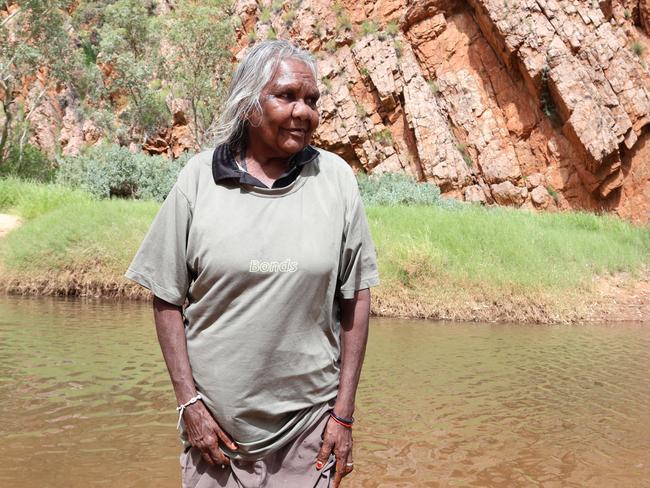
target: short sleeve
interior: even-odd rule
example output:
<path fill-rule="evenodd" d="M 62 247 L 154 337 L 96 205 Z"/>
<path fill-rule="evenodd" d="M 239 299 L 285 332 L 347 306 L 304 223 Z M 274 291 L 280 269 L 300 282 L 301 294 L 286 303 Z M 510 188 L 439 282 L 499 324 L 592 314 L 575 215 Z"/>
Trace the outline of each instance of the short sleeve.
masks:
<path fill-rule="evenodd" d="M 339 272 L 339 289 L 341 297 L 345 299 L 353 298 L 356 291 L 379 285 L 379 280 L 375 249 L 370 232 L 362 201 L 355 183 L 351 206 L 348 210 L 344 229 Z"/>
<path fill-rule="evenodd" d="M 158 297 L 170 303 L 180 306 L 184 304 L 190 281 L 190 275 L 187 264 L 187 239 L 192 217 L 192 212 L 188 199 L 175 185 L 162 205 L 138 250 L 125 275 L 129 279 L 149 289 Z"/>

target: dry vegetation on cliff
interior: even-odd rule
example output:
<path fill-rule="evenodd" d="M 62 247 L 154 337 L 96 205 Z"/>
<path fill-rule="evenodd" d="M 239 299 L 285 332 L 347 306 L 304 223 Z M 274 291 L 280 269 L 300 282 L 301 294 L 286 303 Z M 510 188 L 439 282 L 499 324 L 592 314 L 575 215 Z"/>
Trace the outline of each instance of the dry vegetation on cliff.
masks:
<path fill-rule="evenodd" d="M 378 253 L 382 283 L 374 292 L 373 313 L 380 315 L 459 320 L 539 322 L 572 322 L 599 316 L 590 314 L 589 305 L 597 299 L 593 293 L 593 279 L 623 272 L 632 277 L 650 263 L 650 229 L 637 227 L 615 218 L 573 213 L 536 215 L 532 213 L 474 207 L 404 206 L 371 206 L 367 209 Z M 25 219 L 25 224 L 0 241 L 0 289 L 11 293 L 141 298 L 148 297 L 148 292 L 121 277 L 158 208 L 158 203 L 121 200 L 98 200 L 85 193 L 51 185 L 37 185 L 10 179 L 0 179 L 0 212 L 16 213 Z"/>

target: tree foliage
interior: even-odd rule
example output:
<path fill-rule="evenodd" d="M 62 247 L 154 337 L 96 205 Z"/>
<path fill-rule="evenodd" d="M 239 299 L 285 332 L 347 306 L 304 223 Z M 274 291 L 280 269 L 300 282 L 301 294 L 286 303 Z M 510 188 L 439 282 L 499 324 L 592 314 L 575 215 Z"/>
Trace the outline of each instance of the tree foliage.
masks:
<path fill-rule="evenodd" d="M 230 7 L 231 2 L 227 0 L 205 0 L 201 2 L 189 0 L 179 0 L 176 4 L 173 13 L 166 18 L 165 39 L 169 48 L 169 52 L 165 59 L 166 76 L 171 80 L 175 96 L 188 100 L 190 107 L 195 140 L 199 146 L 203 146 L 209 137 L 209 129 L 213 124 L 229 83 L 231 72 L 231 55 L 229 48 L 234 44 L 234 27 Z"/>
<path fill-rule="evenodd" d="M 173 123 L 168 103 L 174 98 L 186 100 L 188 108 L 186 114 L 198 146 L 207 144 L 230 78 L 235 19 L 231 0 L 175 0 L 170 13 L 162 14 L 156 10 L 161 0 L 6 0 L 0 4 L 0 163 L 11 153 L 13 158 L 17 154 L 11 147 L 18 145 L 22 154 L 30 132 L 30 121 L 41 103 L 53 103 L 55 114 L 71 103 L 78 120 L 89 120 L 104 134 L 104 139 L 124 145 L 134 142 L 142 144 Z"/>
<path fill-rule="evenodd" d="M 4 7 L 8 15 L 2 19 L 0 26 L 0 164 L 7 158 L 10 150 L 9 145 L 17 145 L 19 149 L 18 157 L 22 159 L 22 155 L 29 129 L 29 119 L 39 105 L 44 101 L 46 92 L 56 80 L 66 80 L 68 76 L 68 43 L 65 12 L 70 2 L 65 0 L 25 0 L 18 2 L 6 1 Z M 24 98 L 22 91 L 26 81 L 31 81 L 32 91 Z"/>

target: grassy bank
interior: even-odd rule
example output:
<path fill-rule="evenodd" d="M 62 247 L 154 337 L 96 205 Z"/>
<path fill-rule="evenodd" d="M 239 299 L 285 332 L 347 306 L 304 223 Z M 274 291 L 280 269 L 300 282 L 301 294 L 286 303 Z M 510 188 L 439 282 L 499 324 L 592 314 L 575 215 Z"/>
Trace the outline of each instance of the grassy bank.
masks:
<path fill-rule="evenodd" d="M 650 229 L 635 227 L 618 219 L 587 214 L 531 214 L 526 212 L 475 207 L 448 209 L 433 207 L 368 207 L 368 214 L 378 252 L 382 285 L 374 291 L 374 313 L 385 315 L 469 320 L 511 320 L 535 322 L 555 322 L 579 320 L 589 302 L 588 298 L 594 277 L 624 271 L 634 273 L 650 263 Z M 29 184 L 16 180 L 0 180 L 0 212 L 18 214 L 26 223 L 0 242 L 0 287 L 9 292 L 22 293 L 141 297 L 147 295 L 121 277 L 157 210 L 158 203 L 121 200 L 96 200 L 85 193 L 54 186 Z"/>

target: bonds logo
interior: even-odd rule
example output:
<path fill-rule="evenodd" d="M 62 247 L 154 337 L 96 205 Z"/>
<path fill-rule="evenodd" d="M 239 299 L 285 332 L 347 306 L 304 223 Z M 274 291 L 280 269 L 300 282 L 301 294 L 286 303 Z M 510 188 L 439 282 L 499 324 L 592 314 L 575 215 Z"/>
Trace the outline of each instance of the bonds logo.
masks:
<path fill-rule="evenodd" d="M 274 272 L 291 273 L 297 271 L 298 267 L 298 263 L 287 258 L 286 260 L 282 261 L 251 260 L 249 266 L 249 272 L 266 273 L 276 273 Z"/>

